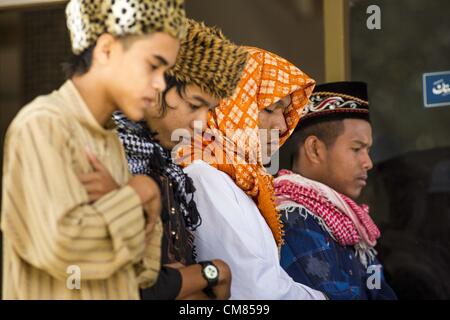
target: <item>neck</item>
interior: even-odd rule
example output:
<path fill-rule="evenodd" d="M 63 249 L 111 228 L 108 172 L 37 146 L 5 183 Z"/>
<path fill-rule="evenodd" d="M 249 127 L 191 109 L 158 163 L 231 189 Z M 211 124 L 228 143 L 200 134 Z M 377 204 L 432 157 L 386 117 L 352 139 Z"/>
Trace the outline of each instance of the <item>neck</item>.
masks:
<path fill-rule="evenodd" d="M 147 114 L 146 113 L 145 120 L 148 128 L 153 135 L 153 140 L 166 150 L 166 151 L 171 152 L 172 148 L 171 146 L 167 146 L 164 142 L 164 138 L 158 131 L 154 126 L 155 122 L 161 119 L 161 117 L 157 118 L 155 118 Z"/>
<path fill-rule="evenodd" d="M 337 188 L 331 184 L 329 179 L 328 176 L 319 170 L 313 170 L 310 168 L 302 168 L 301 165 L 299 169 L 299 167 L 293 167 L 292 171 L 297 174 L 301 175 L 303 177 L 316 182 L 322 183 L 322 184 L 339 193 L 343 194 L 354 201 L 356 201 L 356 199 L 352 196 L 346 193 L 345 190 L 341 190 Z"/>
<path fill-rule="evenodd" d="M 117 109 L 109 99 L 101 81 L 93 75 L 91 71 L 81 76 L 73 76 L 72 81 L 82 97 L 90 111 L 99 124 L 104 128 L 106 124 L 111 117 L 113 112 Z"/>
<path fill-rule="evenodd" d="M 320 178 L 320 175 L 315 172 L 315 170 L 311 170 L 312 166 L 313 165 L 309 166 L 309 164 L 305 165 L 302 165 L 297 162 L 292 168 L 292 172 L 293 172 L 300 175 L 305 178 L 323 183 Z"/>

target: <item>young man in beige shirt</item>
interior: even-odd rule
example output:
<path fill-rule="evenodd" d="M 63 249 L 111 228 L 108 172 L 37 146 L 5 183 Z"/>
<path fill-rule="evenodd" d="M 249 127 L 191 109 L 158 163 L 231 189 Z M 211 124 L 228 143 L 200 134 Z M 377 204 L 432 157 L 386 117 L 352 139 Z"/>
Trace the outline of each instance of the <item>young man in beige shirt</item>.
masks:
<path fill-rule="evenodd" d="M 184 14 L 183 1 L 146 0 L 135 4 L 123 1 L 91 1 L 71 0 L 66 8 L 68 28 L 71 34 L 72 48 L 75 58 L 70 79 L 59 89 L 48 95 L 37 98 L 22 109 L 10 125 L 5 139 L 1 228 L 4 237 L 3 250 L 3 299 L 139 299 L 139 287 L 149 286 L 155 282 L 160 266 L 161 223 L 159 216 L 161 203 L 159 189 L 153 180 L 145 176 L 130 176 L 122 147 L 111 121 L 113 111 L 120 110 L 129 118 L 136 121 L 142 119 L 145 109 L 154 107 L 156 95 L 165 89 L 164 72 L 174 64 L 177 55 Z"/>

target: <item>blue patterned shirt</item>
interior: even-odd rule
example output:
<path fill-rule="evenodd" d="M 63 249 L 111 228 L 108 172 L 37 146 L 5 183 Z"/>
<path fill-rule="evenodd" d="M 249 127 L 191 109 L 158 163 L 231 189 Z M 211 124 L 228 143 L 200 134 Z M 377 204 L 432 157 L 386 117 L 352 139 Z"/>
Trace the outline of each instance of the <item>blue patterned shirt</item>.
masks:
<path fill-rule="evenodd" d="M 281 265 L 294 280 L 326 294 L 329 299 L 346 300 L 360 299 L 364 300 L 381 299 L 397 299 L 396 294 L 386 282 L 383 273 L 383 267 L 376 258 L 371 261 L 366 269 L 356 255 L 353 246 L 342 246 L 333 239 L 325 229 L 321 220 L 310 213 L 306 208 L 299 208 L 289 208 L 281 211 L 283 222 L 285 226 L 285 242 L 281 250 Z"/>

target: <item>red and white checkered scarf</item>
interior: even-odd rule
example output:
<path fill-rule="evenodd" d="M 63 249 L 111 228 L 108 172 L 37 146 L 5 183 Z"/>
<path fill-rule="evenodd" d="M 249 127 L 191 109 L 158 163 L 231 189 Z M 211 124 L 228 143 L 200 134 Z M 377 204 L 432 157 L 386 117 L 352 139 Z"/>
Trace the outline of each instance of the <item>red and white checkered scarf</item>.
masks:
<path fill-rule="evenodd" d="M 366 258 L 365 255 L 370 251 L 374 252 L 373 248 L 376 244 L 381 233 L 369 215 L 369 207 L 366 205 L 359 205 L 346 196 L 319 182 L 311 180 L 286 170 L 281 170 L 278 177 L 274 180 L 275 186 L 275 192 L 277 199 L 277 209 L 302 206 L 307 209 L 310 213 L 321 219 L 324 223 L 327 230 L 333 238 L 342 246 L 354 246 L 362 256 L 362 261 L 365 265 Z"/>

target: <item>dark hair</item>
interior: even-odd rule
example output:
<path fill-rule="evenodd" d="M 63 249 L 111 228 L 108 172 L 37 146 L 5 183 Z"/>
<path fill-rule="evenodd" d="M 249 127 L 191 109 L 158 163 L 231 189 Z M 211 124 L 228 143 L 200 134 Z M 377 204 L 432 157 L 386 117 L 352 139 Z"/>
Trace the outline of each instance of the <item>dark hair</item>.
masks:
<path fill-rule="evenodd" d="M 176 77 L 165 74 L 166 87 L 164 91 L 162 93 L 160 98 L 161 112 L 161 117 L 164 117 L 167 111 L 167 109 L 172 108 L 172 107 L 168 105 L 166 98 L 167 93 L 173 88 L 175 87 L 176 89 L 177 94 L 181 96 L 182 98 L 185 94 L 186 86 L 188 84 L 178 81 Z"/>
<path fill-rule="evenodd" d="M 78 55 L 72 54 L 68 61 L 62 64 L 63 71 L 67 79 L 69 79 L 76 75 L 82 75 L 88 72 L 91 67 L 93 59 L 93 54 L 96 44 L 93 44 Z M 134 42 L 137 36 L 123 36 L 118 38 L 123 47 L 125 51 L 129 49 Z"/>
<path fill-rule="evenodd" d="M 295 151 L 292 156 L 292 165 L 298 160 L 300 147 L 305 143 L 306 139 L 310 136 L 315 136 L 319 139 L 324 142 L 327 147 L 332 147 L 338 137 L 343 133 L 344 129 L 343 119 L 329 119 L 316 122 L 311 122 L 304 126 L 296 132 L 295 132 L 293 137 L 295 144 Z"/>
<path fill-rule="evenodd" d="M 84 50 L 81 54 L 77 55 L 72 54 L 72 55 L 67 62 L 63 63 L 62 68 L 63 66 L 63 71 L 67 79 L 69 79 L 76 75 L 82 75 L 88 72 L 92 64 L 93 55 L 94 47 L 95 49 L 95 44 Z"/>

